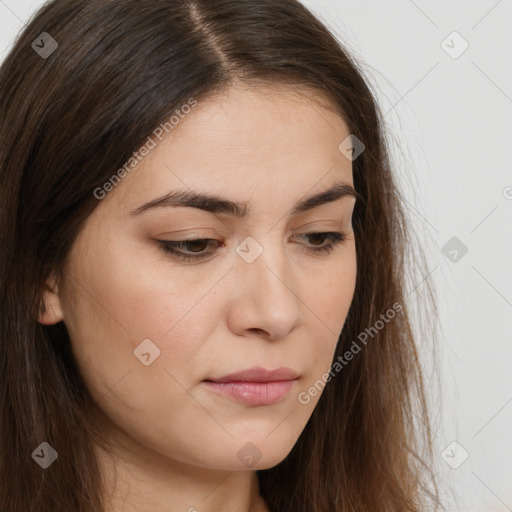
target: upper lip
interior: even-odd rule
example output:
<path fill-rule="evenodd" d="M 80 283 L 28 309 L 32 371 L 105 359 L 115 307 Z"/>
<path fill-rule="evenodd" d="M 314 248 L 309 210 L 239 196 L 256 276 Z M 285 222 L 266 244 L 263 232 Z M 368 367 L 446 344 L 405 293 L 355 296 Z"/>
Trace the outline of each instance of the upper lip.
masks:
<path fill-rule="evenodd" d="M 205 380 L 221 383 L 230 382 L 269 382 L 289 380 L 293 380 L 299 377 L 299 374 L 291 368 L 283 367 L 273 370 L 267 370 L 261 367 L 254 367 L 252 368 L 246 369 L 217 378 L 210 378 Z"/>

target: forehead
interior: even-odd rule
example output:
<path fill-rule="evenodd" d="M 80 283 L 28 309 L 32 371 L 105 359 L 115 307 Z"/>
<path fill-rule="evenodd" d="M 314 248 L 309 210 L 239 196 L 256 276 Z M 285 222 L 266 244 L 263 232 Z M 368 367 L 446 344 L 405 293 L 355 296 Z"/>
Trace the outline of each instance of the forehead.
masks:
<path fill-rule="evenodd" d="M 335 112 L 335 108 L 322 96 L 317 92 L 293 88 L 281 85 L 274 88 L 264 87 L 234 87 L 201 101 L 191 114 L 185 117 L 169 139 L 169 145 L 199 141 L 210 150 L 232 149 L 240 152 L 254 150 L 254 148 L 265 147 L 278 150 L 282 147 L 283 151 L 292 149 L 299 154 L 303 148 L 299 144 L 305 140 L 314 145 L 328 145 L 331 137 L 336 140 L 343 135 L 348 135 L 348 128 L 341 116 Z M 196 153 L 201 153 L 202 148 L 198 147 Z"/>
<path fill-rule="evenodd" d="M 349 134 L 348 127 L 333 105 L 328 104 L 326 99 L 318 93 L 282 86 L 273 88 L 238 86 L 197 102 L 196 106 L 180 117 L 179 123 L 155 145 L 130 174 L 125 177 L 114 192 L 120 200 L 134 207 L 134 202 L 157 193 L 161 194 L 178 185 L 195 190 L 227 193 L 231 189 L 239 195 L 246 195 L 275 188 L 280 183 L 288 183 L 290 192 L 304 188 L 308 189 L 324 178 L 329 182 L 343 180 L 349 184 L 353 184 L 351 162 L 340 153 L 338 146 Z"/>

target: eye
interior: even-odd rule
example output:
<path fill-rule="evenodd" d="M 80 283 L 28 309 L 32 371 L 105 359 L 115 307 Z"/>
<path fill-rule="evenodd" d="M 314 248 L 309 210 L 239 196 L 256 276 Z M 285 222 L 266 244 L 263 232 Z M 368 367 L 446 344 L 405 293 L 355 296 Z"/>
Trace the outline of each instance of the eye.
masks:
<path fill-rule="evenodd" d="M 194 239 L 172 241 L 166 240 L 157 240 L 164 252 L 179 260 L 188 261 L 195 261 L 205 259 L 212 255 L 216 251 L 206 250 L 212 243 L 219 248 L 223 243 L 214 239 L 203 239 L 199 238 Z M 306 251 L 317 254 L 329 254 L 335 247 L 348 239 L 350 234 L 349 232 L 318 232 L 313 231 L 298 236 L 308 238 L 313 240 L 313 243 L 306 244 Z M 327 240 L 327 244 L 323 243 Z"/>
<path fill-rule="evenodd" d="M 208 242 L 214 242 L 218 247 L 221 243 L 213 239 L 204 239 L 198 238 L 196 239 L 192 239 L 176 241 L 157 240 L 165 252 L 178 259 L 187 261 L 203 259 L 207 257 L 211 254 L 211 251 L 205 251 L 204 248 L 208 246 Z M 182 252 L 182 249 L 188 247 L 192 246 L 192 250 L 189 252 Z"/>
<path fill-rule="evenodd" d="M 349 232 L 317 232 L 313 231 L 313 232 L 306 233 L 299 236 L 310 238 L 314 240 L 320 240 L 320 243 L 316 243 L 310 244 L 311 246 L 308 250 L 314 253 L 323 253 L 328 254 L 338 245 L 347 240 L 349 236 Z M 327 240 L 329 243 L 323 245 L 321 240 Z"/>

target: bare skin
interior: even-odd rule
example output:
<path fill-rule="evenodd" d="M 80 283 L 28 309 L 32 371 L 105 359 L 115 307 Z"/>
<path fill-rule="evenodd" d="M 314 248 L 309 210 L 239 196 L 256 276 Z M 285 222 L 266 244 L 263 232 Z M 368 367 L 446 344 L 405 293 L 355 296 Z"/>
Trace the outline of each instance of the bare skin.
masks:
<path fill-rule="evenodd" d="M 350 132 L 340 116 L 284 88 L 267 89 L 238 86 L 221 95 L 204 100 L 101 201 L 86 222 L 71 251 L 60 287 L 52 279 L 43 299 L 47 307 L 38 320 L 46 325 L 64 321 L 69 332 L 73 351 L 89 389 L 113 430 L 108 439 L 116 455 L 112 458 L 98 448 L 105 485 L 105 512 L 270 512 L 259 492 L 256 470 L 273 467 L 285 458 L 300 436 L 320 397 L 319 392 L 306 404 L 298 402 L 299 393 L 307 391 L 329 368 L 354 293 L 357 269 L 352 217 L 355 199 L 347 195 L 292 216 L 290 212 L 297 202 L 341 182 L 353 187 L 352 164 L 337 148 Z M 269 370 L 288 366 L 299 374 L 288 393 L 276 403 L 255 406 L 211 390 L 203 381 L 257 365 Z M 220 195 L 232 201 L 247 201 L 251 208 L 245 218 L 188 207 L 159 206 L 135 215 L 130 212 L 174 189 Z M 182 253 L 204 252 L 207 258 L 187 262 L 164 250 L 157 240 L 178 241 L 188 238 L 219 240 L 218 244 L 179 246 Z M 333 245 L 331 252 L 313 252 L 313 247 L 330 245 L 330 238 L 307 235 L 310 231 L 348 233 L 346 239 Z M 151 340 L 145 351 L 153 361 L 146 366 L 134 353 L 144 340 Z M 239 246 L 263 251 L 250 263 L 235 249 Z M 240 454 L 243 447 L 250 452 L 251 465 Z"/>

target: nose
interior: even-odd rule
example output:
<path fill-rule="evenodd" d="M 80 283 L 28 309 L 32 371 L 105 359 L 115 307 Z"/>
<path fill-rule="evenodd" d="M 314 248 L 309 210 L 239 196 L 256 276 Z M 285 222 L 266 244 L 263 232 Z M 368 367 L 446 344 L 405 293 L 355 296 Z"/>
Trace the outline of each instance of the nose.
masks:
<path fill-rule="evenodd" d="M 300 292 L 298 282 L 284 248 L 280 249 L 276 247 L 270 249 L 270 241 L 259 256 L 253 261 L 249 263 L 243 257 L 236 256 L 232 272 L 233 292 L 228 318 L 229 325 L 232 331 L 241 336 L 247 336 L 247 332 L 255 332 L 272 340 L 276 340 L 285 338 L 302 323 L 302 303 L 299 296 Z"/>

